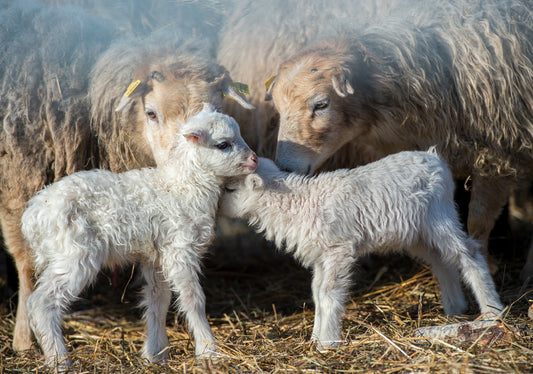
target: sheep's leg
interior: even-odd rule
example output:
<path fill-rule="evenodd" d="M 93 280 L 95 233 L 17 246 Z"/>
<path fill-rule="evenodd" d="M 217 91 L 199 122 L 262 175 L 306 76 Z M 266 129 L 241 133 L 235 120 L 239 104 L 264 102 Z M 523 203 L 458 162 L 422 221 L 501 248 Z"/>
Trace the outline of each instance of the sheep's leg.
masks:
<path fill-rule="evenodd" d="M 27 299 L 34 287 L 33 278 L 33 265 L 30 256 L 30 250 L 25 243 L 20 228 L 20 215 L 2 215 L 2 230 L 6 246 L 13 257 L 17 268 L 19 283 L 17 312 L 13 340 L 13 350 L 20 351 L 32 348 L 32 332 L 29 324 L 27 307 L 26 305 Z"/>
<path fill-rule="evenodd" d="M 143 357 L 147 359 L 151 362 L 159 362 L 168 359 L 168 350 L 169 346 L 168 337 L 166 333 L 166 317 L 171 300 L 171 292 L 168 284 L 159 271 L 148 265 L 142 265 L 142 272 L 147 284 L 143 289 L 143 300 L 142 305 L 145 309 L 144 316 L 147 338 L 143 347 Z"/>
<path fill-rule="evenodd" d="M 441 253 L 430 253 L 425 246 L 419 246 L 417 247 L 411 248 L 411 252 L 416 256 L 420 258 L 431 266 L 433 272 L 438 282 L 441 293 L 443 308 L 447 315 L 456 315 L 464 313 L 467 307 L 467 302 L 463 293 L 460 280 L 461 278 L 459 272 L 453 267 L 450 264 L 443 261 Z"/>
<path fill-rule="evenodd" d="M 527 257 L 526 263 L 523 268 L 520 275 L 521 279 L 525 281 L 531 281 L 533 278 L 533 234 L 530 239 L 530 245 Z"/>
<path fill-rule="evenodd" d="M 319 324 L 320 330 L 318 334 L 317 345 L 318 349 L 324 349 L 332 347 L 337 347 L 342 343 L 341 328 L 341 319 L 344 309 L 345 302 L 350 283 L 350 277 L 353 259 L 345 254 L 351 252 L 351 248 L 339 247 L 326 249 L 327 254 L 324 258 L 321 265 L 323 273 L 322 279 L 316 299 L 318 303 L 316 307 L 320 320 Z"/>
<path fill-rule="evenodd" d="M 178 294 L 178 301 L 180 310 L 184 313 L 189 327 L 194 337 L 195 343 L 195 353 L 197 356 L 208 357 L 216 356 L 218 351 L 215 340 L 205 314 L 205 295 L 199 281 L 200 263 L 196 255 L 190 255 L 185 259 L 179 259 L 173 262 L 171 258 L 163 262 L 166 278 L 169 282 L 172 290 Z M 187 253 L 187 250 L 182 251 Z"/>
<path fill-rule="evenodd" d="M 67 357 L 68 352 L 63 340 L 61 325 L 63 312 L 78 295 L 96 276 L 99 269 L 92 266 L 96 262 L 86 258 L 67 258 L 58 256 L 50 260 L 49 264 L 42 272 L 39 277 L 36 289 L 28 298 L 28 307 L 30 324 L 46 358 L 46 363 L 51 366 L 58 365 L 58 370 L 64 370 L 70 365 L 70 361 Z"/>
<path fill-rule="evenodd" d="M 496 264 L 492 262 L 488 255 L 488 243 L 490 234 L 498 217 L 506 203 L 508 202 L 514 183 L 511 178 L 493 178 L 474 176 L 472 182 L 471 198 L 470 199 L 468 217 L 468 233 L 482 244 L 482 252 L 489 262 L 493 273 L 498 270 Z"/>
<path fill-rule="evenodd" d="M 318 341 L 319 339 L 321 328 L 321 319 L 322 317 L 319 298 L 320 292 L 320 288 L 323 282 L 323 270 L 321 262 L 315 264 L 313 268 L 312 289 L 313 300 L 315 305 L 315 313 L 313 330 L 311 339 L 314 341 Z"/>

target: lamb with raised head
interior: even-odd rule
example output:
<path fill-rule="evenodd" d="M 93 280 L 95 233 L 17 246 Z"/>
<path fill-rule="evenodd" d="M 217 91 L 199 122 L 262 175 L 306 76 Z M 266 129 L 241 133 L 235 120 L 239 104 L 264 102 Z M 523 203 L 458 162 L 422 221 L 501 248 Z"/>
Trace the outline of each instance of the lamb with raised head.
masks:
<path fill-rule="evenodd" d="M 482 313 L 499 313 L 503 310 L 485 259 L 479 250 L 479 244 L 462 230 L 453 200 L 454 183 L 450 172 L 444 161 L 434 152 L 400 152 L 356 169 L 341 169 L 311 177 L 288 173 L 280 170 L 271 160 L 260 158 L 256 173 L 228 182 L 220 205 L 221 213 L 229 216 L 246 218 L 280 248 L 284 248 L 303 264 L 313 270 L 312 290 L 315 307 L 315 319 L 312 337 L 320 348 L 334 347 L 341 343 L 341 316 L 349 287 L 351 269 L 358 258 L 366 254 L 404 250 L 430 264 L 439 283 L 445 312 L 450 315 L 462 313 L 467 305 L 461 287 L 459 271 L 474 293 Z"/>
<path fill-rule="evenodd" d="M 200 111 L 205 101 L 220 108 L 225 94 L 251 109 L 250 104 L 230 85 L 231 80 L 226 70 L 213 61 L 210 43 L 194 37 L 194 30 L 180 30 L 164 28 L 145 37 L 126 37 L 118 39 L 118 33 L 110 24 L 75 7 L 49 8 L 36 2 L 10 1 L 8 6 L 0 10 L 0 135 L 0 223 L 6 249 L 14 257 L 19 277 L 18 305 L 13 342 L 14 350 L 30 349 L 32 345 L 31 329 L 27 320 L 26 300 L 33 287 L 33 267 L 20 230 L 20 220 L 28 200 L 42 187 L 76 171 L 94 168 L 108 169 L 115 172 L 155 165 L 166 158 L 170 139 L 189 118 Z"/>
<path fill-rule="evenodd" d="M 35 291 L 27 298 L 30 324 L 49 364 L 65 368 L 70 364 L 61 332 L 62 313 L 83 289 L 93 282 L 102 268 L 138 262 L 147 283 L 143 291 L 144 317 L 147 337 L 143 349 L 143 357 L 153 362 L 165 359 L 168 354 L 168 340 L 165 330 L 166 315 L 171 301 L 171 291 L 178 293 L 180 310 L 184 313 L 196 343 L 195 354 L 202 356 L 214 355 L 218 349 L 205 315 L 205 297 L 199 282 L 200 261 L 214 235 L 215 214 L 225 178 L 254 172 L 258 159 L 242 139 L 237 123 L 230 117 L 206 108 L 183 125 L 178 135 L 174 137 L 167 162 L 156 168 L 147 168 L 129 171 L 119 174 L 99 169 L 78 172 L 66 177 L 38 192 L 28 203 L 21 222 L 23 234 L 33 252 L 38 277 Z"/>

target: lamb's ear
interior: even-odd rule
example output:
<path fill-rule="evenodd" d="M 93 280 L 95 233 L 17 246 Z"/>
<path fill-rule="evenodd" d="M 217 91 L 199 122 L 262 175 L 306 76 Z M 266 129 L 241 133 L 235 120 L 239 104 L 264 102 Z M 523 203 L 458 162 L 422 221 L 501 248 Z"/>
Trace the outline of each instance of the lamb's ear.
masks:
<path fill-rule="evenodd" d="M 331 78 L 332 80 L 333 87 L 338 95 L 345 98 L 348 94 L 353 94 L 354 90 L 349 81 L 349 78 L 346 72 L 337 72 L 332 74 Z"/>
<path fill-rule="evenodd" d="M 253 190 L 260 189 L 264 187 L 264 182 L 262 178 L 257 174 L 256 173 L 252 173 L 247 176 L 246 175 L 245 184 L 248 188 Z"/>
<path fill-rule="evenodd" d="M 146 84 L 142 83 L 141 80 L 134 80 L 128 87 L 126 91 L 119 102 L 114 112 L 119 112 L 123 110 L 134 98 L 142 96 L 146 89 Z"/>
<path fill-rule="evenodd" d="M 265 84 L 266 93 L 265 96 L 264 100 L 267 101 L 271 101 L 272 99 L 272 89 L 277 80 L 277 76 L 275 75 L 267 79 L 264 84 Z"/>
<path fill-rule="evenodd" d="M 200 130 L 197 130 L 182 135 L 187 139 L 187 140 L 197 144 L 205 144 L 207 138 L 206 133 Z"/>

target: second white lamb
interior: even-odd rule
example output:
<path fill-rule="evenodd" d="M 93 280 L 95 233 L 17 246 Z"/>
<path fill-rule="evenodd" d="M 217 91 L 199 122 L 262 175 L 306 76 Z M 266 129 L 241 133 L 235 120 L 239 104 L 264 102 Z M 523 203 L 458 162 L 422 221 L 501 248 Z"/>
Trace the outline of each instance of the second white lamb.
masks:
<path fill-rule="evenodd" d="M 467 305 L 461 286 L 459 270 L 475 296 L 482 313 L 499 313 L 503 310 L 485 259 L 479 250 L 480 245 L 462 230 L 453 198 L 454 184 L 451 173 L 446 164 L 434 151 L 426 152 L 401 152 L 352 170 L 344 169 L 308 177 L 281 171 L 271 160 L 260 158 L 259 165 L 255 173 L 228 183 L 226 192 L 221 199 L 221 213 L 231 217 L 245 218 L 278 247 L 290 252 L 305 266 L 313 269 L 312 289 L 315 308 L 315 317 L 312 337 L 319 349 L 338 346 L 341 342 L 341 317 L 349 288 L 352 268 L 357 258 L 369 253 L 382 253 L 404 250 L 430 264 L 439 283 L 445 312 L 450 315 L 462 313 Z"/>

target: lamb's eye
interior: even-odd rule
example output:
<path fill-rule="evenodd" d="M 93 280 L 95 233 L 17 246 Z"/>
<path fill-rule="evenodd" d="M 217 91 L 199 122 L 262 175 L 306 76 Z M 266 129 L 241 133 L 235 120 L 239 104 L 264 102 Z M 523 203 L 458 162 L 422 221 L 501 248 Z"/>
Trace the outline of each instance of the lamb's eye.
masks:
<path fill-rule="evenodd" d="M 321 100 L 314 104 L 313 111 L 318 111 L 326 109 L 329 105 L 329 100 L 325 99 L 327 100 Z"/>
<path fill-rule="evenodd" d="M 231 144 L 227 142 L 222 142 L 217 144 L 216 143 L 216 147 L 220 150 L 224 150 L 232 146 L 231 145 Z"/>
<path fill-rule="evenodd" d="M 146 110 L 146 112 L 145 112 L 148 118 L 152 121 L 156 121 L 158 120 L 157 115 L 155 112 L 156 111 L 150 110 Z"/>

